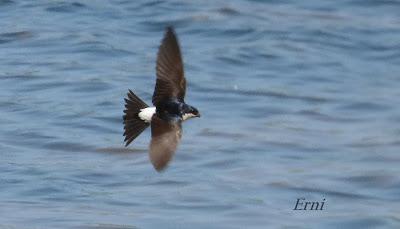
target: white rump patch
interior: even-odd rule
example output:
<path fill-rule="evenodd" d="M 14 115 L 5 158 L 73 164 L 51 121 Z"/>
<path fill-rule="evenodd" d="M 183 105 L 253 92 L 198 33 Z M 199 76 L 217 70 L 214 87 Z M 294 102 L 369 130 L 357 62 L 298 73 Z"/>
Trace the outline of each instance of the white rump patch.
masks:
<path fill-rule="evenodd" d="M 154 115 L 156 111 L 156 107 L 146 107 L 148 108 L 141 109 L 138 115 L 139 117 L 139 118 L 148 123 L 150 123 L 153 115 Z"/>

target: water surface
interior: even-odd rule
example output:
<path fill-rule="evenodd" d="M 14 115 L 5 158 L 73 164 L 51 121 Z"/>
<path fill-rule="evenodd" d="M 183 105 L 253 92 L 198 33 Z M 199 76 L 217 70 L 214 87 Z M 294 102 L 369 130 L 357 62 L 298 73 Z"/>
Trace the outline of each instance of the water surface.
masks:
<path fill-rule="evenodd" d="M 400 224 L 400 154 L 400 110 L 398 105 L 400 101 L 400 3 L 396 1 L 360 0 L 318 1 L 258 1 L 254 0 L 214 1 L 74 1 L 34 1 L 0 0 L 0 228 L 398 228 Z M 174 160 L 164 173 L 158 174 L 148 161 L 147 149 L 151 133 L 146 131 L 128 148 L 123 147 L 122 122 L 123 99 L 129 87 L 150 104 L 155 81 L 155 63 L 156 53 L 166 25 L 174 25 L 181 41 L 188 87 L 186 101 L 200 109 L 203 117 L 184 123 L 184 137 Z M 293 211 L 296 199 L 303 197 L 311 201 L 326 199 L 324 211 Z"/>

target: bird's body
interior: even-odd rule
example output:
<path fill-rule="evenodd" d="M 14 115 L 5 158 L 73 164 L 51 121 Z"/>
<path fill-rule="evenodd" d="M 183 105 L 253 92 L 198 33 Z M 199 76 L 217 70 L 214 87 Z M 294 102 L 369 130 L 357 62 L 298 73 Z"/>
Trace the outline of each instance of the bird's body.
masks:
<path fill-rule="evenodd" d="M 154 107 L 150 107 L 145 103 L 129 89 L 128 97 L 125 101 L 124 129 L 125 141 L 127 146 L 144 130 L 150 125 L 151 129 L 152 139 L 150 145 L 150 158 L 155 169 L 159 171 L 165 168 L 176 150 L 182 135 L 182 122 L 193 117 L 201 117 L 197 109 L 185 103 L 184 99 L 186 91 L 186 80 L 184 76 L 183 65 L 180 49 L 175 33 L 172 27 L 168 27 L 163 40 L 160 46 L 157 57 L 156 72 L 157 77 L 156 84 L 152 100 Z"/>

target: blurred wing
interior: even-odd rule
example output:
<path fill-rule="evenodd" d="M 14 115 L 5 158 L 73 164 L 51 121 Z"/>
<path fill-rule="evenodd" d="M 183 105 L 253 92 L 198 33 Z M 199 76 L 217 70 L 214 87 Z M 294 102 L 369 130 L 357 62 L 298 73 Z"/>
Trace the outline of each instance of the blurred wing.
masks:
<path fill-rule="evenodd" d="M 177 38 L 174 31 L 172 27 L 168 27 L 158 51 L 156 67 L 156 73 L 157 77 L 155 89 L 152 100 L 153 104 L 157 107 L 161 103 L 172 98 L 176 98 L 183 103 L 186 89 L 186 81 L 184 75 L 183 64 L 180 50 Z"/>
<path fill-rule="evenodd" d="M 151 131 L 152 137 L 150 145 L 150 159 L 154 167 L 158 172 L 164 169 L 172 158 L 176 150 L 181 138 L 182 129 L 181 126 L 181 121 L 175 121 L 167 122 L 161 119 L 154 115 L 151 122 Z"/>

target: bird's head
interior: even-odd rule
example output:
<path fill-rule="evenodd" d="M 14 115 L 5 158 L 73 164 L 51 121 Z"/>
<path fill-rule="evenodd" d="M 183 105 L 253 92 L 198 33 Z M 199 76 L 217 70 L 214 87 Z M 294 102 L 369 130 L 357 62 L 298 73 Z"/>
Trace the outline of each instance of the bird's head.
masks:
<path fill-rule="evenodd" d="M 187 107 L 184 111 L 182 115 L 183 122 L 184 121 L 188 119 L 196 117 L 200 117 L 200 113 L 199 112 L 196 108 L 191 106 L 187 106 Z"/>

